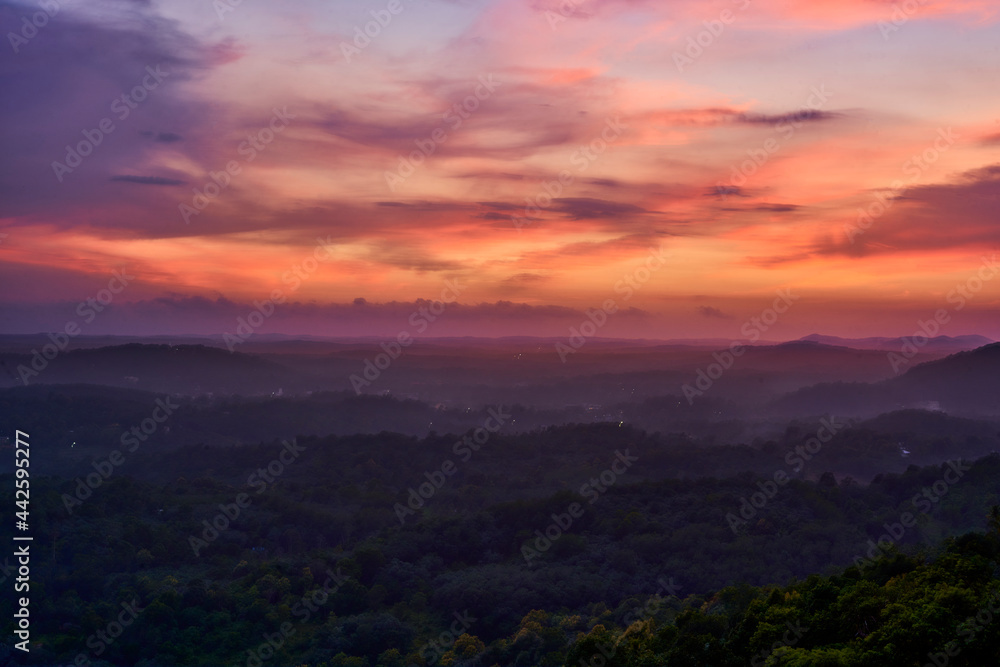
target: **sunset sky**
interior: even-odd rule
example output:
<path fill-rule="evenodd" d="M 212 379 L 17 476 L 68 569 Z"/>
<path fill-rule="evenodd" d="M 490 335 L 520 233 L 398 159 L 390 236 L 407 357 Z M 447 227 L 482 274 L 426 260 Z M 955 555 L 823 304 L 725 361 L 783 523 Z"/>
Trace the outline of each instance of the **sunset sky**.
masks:
<path fill-rule="evenodd" d="M 323 335 L 396 335 L 420 306 L 457 284 L 457 299 L 424 335 L 560 335 L 610 298 L 624 311 L 610 317 L 600 336 L 656 338 L 739 337 L 742 324 L 771 305 L 782 288 L 799 297 L 765 337 L 782 341 L 815 332 L 848 336 L 907 335 L 942 307 L 952 315 L 940 333 L 1000 336 L 1000 278 L 981 268 L 1000 248 L 1000 4 L 993 0 L 725 0 L 721 2 L 618 0 L 406 0 L 265 2 L 261 0 L 48 0 L 50 17 L 37 3 L 0 3 L 0 334 L 54 331 L 79 318 L 76 305 L 105 289 L 117 269 L 132 278 L 83 333 L 222 333 L 278 290 L 283 298 L 260 332 Z M 960 311 L 953 289 L 969 292 Z M 651 251 L 665 259 L 649 271 Z"/>

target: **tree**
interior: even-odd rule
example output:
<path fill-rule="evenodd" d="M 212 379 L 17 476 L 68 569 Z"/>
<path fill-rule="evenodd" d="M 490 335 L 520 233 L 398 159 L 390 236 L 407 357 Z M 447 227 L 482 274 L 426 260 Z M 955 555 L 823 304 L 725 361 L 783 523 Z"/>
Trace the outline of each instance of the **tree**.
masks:
<path fill-rule="evenodd" d="M 473 659 L 485 651 L 485 644 L 478 637 L 467 634 L 462 634 L 455 642 L 454 646 L 443 655 L 440 662 L 446 667 L 467 662 Z"/>

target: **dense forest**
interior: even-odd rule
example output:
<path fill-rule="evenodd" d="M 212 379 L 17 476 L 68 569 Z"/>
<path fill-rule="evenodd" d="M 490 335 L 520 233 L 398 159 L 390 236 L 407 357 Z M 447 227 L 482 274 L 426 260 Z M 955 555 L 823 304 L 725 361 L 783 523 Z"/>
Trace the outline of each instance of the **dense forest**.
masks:
<path fill-rule="evenodd" d="M 288 395 L 178 394 L 112 386 L 56 384 L 0 389 L 0 450 L 12 454 L 14 429 L 31 433 L 31 654 L 22 656 L 35 665 L 391 667 L 584 667 L 778 665 L 977 666 L 995 663 L 1000 611 L 1000 430 L 992 409 L 965 413 L 895 404 L 885 413 L 814 411 L 810 392 L 842 394 L 849 403 L 886 388 L 834 383 L 786 394 L 790 417 L 733 400 L 722 391 L 688 401 L 664 393 L 599 404 L 467 403 L 326 391 Z M 971 369 L 970 384 L 951 379 L 952 395 L 974 386 L 988 404 L 995 348 L 951 357 L 930 368 Z M 789 367 L 814 358 L 834 367 L 855 353 L 793 345 L 760 351 L 761 363 L 780 356 Z M 0 456 L 0 507 L 14 507 L 14 455 Z M 14 663 L 15 618 L 4 617 L 0 664 Z M 172 369 L 174 348 L 145 349 L 152 373 Z M 15 556 L 0 561 L 3 600 L 14 597 Z M 210 354 L 207 360 L 271 374 L 268 363 Z M 917 366 L 899 380 L 914 383 L 925 373 Z M 12 521 L 3 521 L 0 536 L 10 544 Z M 127 347 L 113 354 L 137 355 L 144 349 Z M 628 387 L 616 380 L 609 393 Z"/>
<path fill-rule="evenodd" d="M 801 428 L 767 447 L 702 447 L 647 434 L 615 423 L 554 428 L 488 441 L 463 460 L 462 437 L 382 435 L 298 439 L 238 448 L 189 447 L 144 458 L 145 480 L 114 470 L 103 480 L 97 465 L 75 478 L 39 477 L 32 482 L 32 517 L 37 527 L 31 583 L 34 664 L 196 665 L 265 664 L 380 666 L 483 665 L 714 665 L 759 664 L 806 665 L 916 665 L 955 641 L 961 650 L 948 664 L 980 665 L 998 641 L 997 625 L 984 622 L 1000 573 L 1000 516 L 989 508 L 1000 504 L 1000 455 L 879 474 L 868 486 L 828 473 L 806 477 L 769 450 L 808 443 L 809 429 Z M 713 460 L 717 469 L 761 469 L 719 478 L 705 472 Z M 683 460 L 695 470 L 667 474 Z M 558 455 L 572 441 L 574 455 Z M 535 460 L 543 442 L 547 460 Z"/>

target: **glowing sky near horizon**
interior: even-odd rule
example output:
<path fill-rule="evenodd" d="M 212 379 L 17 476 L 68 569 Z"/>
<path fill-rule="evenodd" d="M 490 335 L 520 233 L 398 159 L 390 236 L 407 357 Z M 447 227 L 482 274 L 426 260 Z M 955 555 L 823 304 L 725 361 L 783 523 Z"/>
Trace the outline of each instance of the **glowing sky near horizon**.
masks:
<path fill-rule="evenodd" d="M 87 333 L 214 333 L 278 289 L 287 298 L 262 331 L 322 335 L 395 334 L 419 299 L 438 299 L 447 281 L 461 285 L 459 317 L 442 316 L 436 335 L 559 335 L 585 311 L 612 297 L 629 315 L 611 319 L 600 335 L 645 338 L 738 337 L 742 322 L 770 305 L 777 289 L 789 288 L 800 297 L 768 337 L 786 340 L 817 331 L 841 335 L 906 335 L 938 308 L 955 309 L 947 295 L 974 278 L 1000 244 L 1000 5 L 990 1 L 762 0 L 657 2 L 640 0 L 408 0 L 263 2 L 106 0 L 64 4 L 35 31 L 28 26 L 39 5 L 0 2 L 0 134 L 0 334 L 56 330 L 120 268 L 136 277 Z M 989 278 L 952 319 L 944 335 L 976 333 L 1000 339 L 1000 279 Z M 642 267 L 651 249 L 659 249 L 668 260 L 626 298 L 619 282 Z M 77 163 L 66 151 L 83 143 L 92 150 Z M 327 259 L 308 271 L 319 238 Z"/>

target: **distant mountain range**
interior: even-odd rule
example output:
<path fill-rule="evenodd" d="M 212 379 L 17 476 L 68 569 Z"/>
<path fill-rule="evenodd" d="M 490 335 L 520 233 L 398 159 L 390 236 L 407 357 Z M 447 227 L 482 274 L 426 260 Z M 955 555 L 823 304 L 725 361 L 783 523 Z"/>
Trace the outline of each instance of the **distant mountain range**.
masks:
<path fill-rule="evenodd" d="M 431 405 L 476 406 L 519 403 L 552 410 L 584 405 L 607 407 L 658 397 L 682 396 L 684 386 L 696 383 L 700 374 L 721 372 L 703 395 L 705 399 L 729 401 L 750 419 L 759 410 L 771 416 L 832 414 L 863 417 L 908 408 L 939 409 L 958 415 L 1000 415 L 1000 345 L 980 336 L 936 337 L 908 359 L 901 355 L 905 339 L 879 338 L 851 339 L 814 335 L 792 342 L 750 347 L 737 359 L 726 359 L 721 347 L 698 348 L 681 345 L 587 345 L 567 363 L 561 363 L 549 340 L 537 339 L 451 346 L 440 340 L 419 341 L 376 374 L 370 363 L 383 352 L 378 343 L 277 342 L 234 353 L 209 345 L 130 344 L 67 350 L 46 363 L 40 372 L 28 376 L 29 385 L 89 384 L 181 395 L 289 396 L 321 391 L 352 391 L 352 378 L 369 375 L 363 393 L 418 399 Z M 28 352 L 0 352 L 0 387 L 23 387 L 24 369 L 42 361 Z M 686 411 L 691 407 L 685 399 L 680 405 Z M 984 340 L 988 344 L 965 349 Z"/>
<path fill-rule="evenodd" d="M 898 376 L 875 383 L 851 382 L 823 383 L 795 391 L 775 401 L 770 407 L 779 414 L 809 414 L 828 413 L 844 415 L 871 416 L 899 409 L 916 408 L 939 410 L 958 415 L 1000 415 L 1000 343 L 994 343 L 969 351 L 964 351 L 939 359 L 915 365 Z"/>
<path fill-rule="evenodd" d="M 147 391 L 197 395 L 216 392 L 249 395 L 269 394 L 280 389 L 305 389 L 307 385 L 301 374 L 264 358 L 201 345 L 129 344 L 109 347 L 67 350 L 43 365 L 36 355 L 0 353 L 0 386 L 21 386 L 25 377 L 28 385 L 55 384 L 89 384 L 131 388 Z"/>
<path fill-rule="evenodd" d="M 864 349 L 886 351 L 899 351 L 908 340 L 902 337 L 891 338 L 887 337 L 845 338 L 819 334 L 812 334 L 799 339 L 799 341 L 857 349 Z M 953 336 L 937 336 L 929 339 L 925 344 L 920 346 L 921 351 L 948 353 L 969 350 L 991 344 L 996 341 L 977 335 Z"/>

